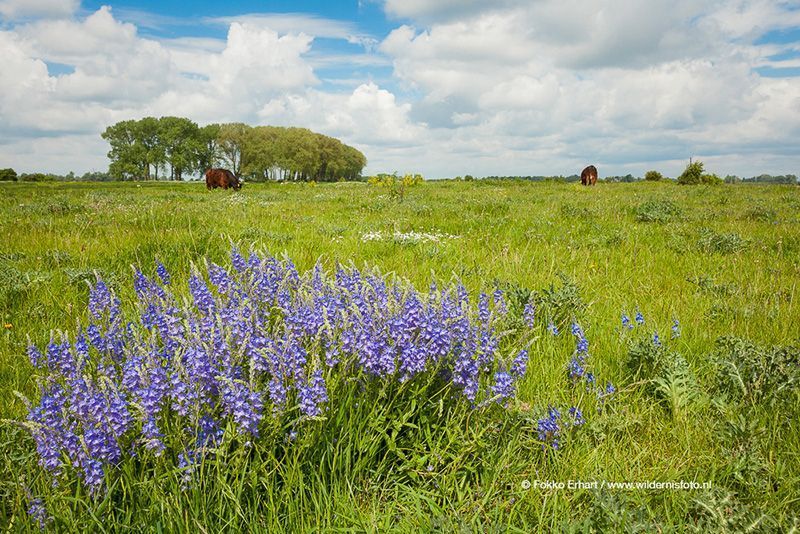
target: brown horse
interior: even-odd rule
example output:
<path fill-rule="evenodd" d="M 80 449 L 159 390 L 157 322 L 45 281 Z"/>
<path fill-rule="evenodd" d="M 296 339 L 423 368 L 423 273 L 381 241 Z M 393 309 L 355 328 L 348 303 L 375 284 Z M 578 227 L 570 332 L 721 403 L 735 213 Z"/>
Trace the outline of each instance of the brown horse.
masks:
<path fill-rule="evenodd" d="M 595 185 L 597 181 L 598 177 L 597 168 L 593 165 L 591 165 L 582 170 L 581 177 L 581 185 Z"/>
<path fill-rule="evenodd" d="M 216 168 L 206 170 L 205 177 L 207 189 L 210 189 L 220 187 L 224 189 L 232 188 L 235 190 L 241 189 L 242 184 L 232 172 L 226 169 Z"/>

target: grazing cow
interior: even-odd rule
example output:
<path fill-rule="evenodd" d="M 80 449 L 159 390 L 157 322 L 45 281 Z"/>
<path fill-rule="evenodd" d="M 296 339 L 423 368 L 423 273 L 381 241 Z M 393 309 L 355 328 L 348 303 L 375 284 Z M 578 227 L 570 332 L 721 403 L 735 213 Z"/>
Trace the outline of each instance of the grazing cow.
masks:
<path fill-rule="evenodd" d="M 206 185 L 209 190 L 219 187 L 225 189 L 232 188 L 235 190 L 241 189 L 242 184 L 232 172 L 226 169 L 216 168 L 210 168 L 205 173 Z"/>
<path fill-rule="evenodd" d="M 597 181 L 598 175 L 596 167 L 594 165 L 590 165 L 583 170 L 581 174 L 581 185 L 595 185 Z"/>

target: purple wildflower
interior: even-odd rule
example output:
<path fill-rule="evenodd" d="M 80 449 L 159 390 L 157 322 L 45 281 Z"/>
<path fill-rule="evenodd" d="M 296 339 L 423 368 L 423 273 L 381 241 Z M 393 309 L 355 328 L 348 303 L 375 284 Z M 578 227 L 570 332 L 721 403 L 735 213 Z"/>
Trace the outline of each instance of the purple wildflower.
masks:
<path fill-rule="evenodd" d="M 491 322 L 507 312 L 506 295 L 500 290 L 480 295 L 477 305 L 461 283 L 440 287 L 434 282 L 427 293 L 418 292 L 409 284 L 358 269 L 339 267 L 329 280 L 319 264 L 301 276 L 291 260 L 251 254 L 247 260 L 235 248 L 231 253 L 231 269 L 207 263 L 209 284 L 195 269 L 188 278 L 190 300 L 179 300 L 170 293 L 172 279 L 163 264 L 157 261 L 157 280 L 134 271 L 137 316 L 130 324 L 122 322 L 118 299 L 101 279 L 90 289 L 90 321 L 74 338 L 54 337 L 43 352 L 31 344 L 27 354 L 42 375 L 40 401 L 27 415 L 41 465 L 55 478 L 70 464 L 93 494 L 100 492 L 107 477 L 114 477 L 118 463 L 146 451 L 178 461 L 189 484 L 194 467 L 210 447 L 218 447 L 229 424 L 243 437 L 244 444 L 258 437 L 263 418 L 279 417 L 294 399 L 303 417 L 321 416 L 329 399 L 324 373 L 358 373 L 365 386 L 414 380 L 419 374 L 435 372 L 455 386 L 474 407 L 478 398 L 510 399 L 528 366 L 528 350 L 519 350 L 508 366 L 500 358 L 503 335 Z M 586 339 L 579 330 L 575 362 L 585 377 Z M 535 308 L 530 302 L 524 313 L 525 322 L 533 326 Z M 167 449 L 180 442 L 191 448 L 178 453 Z M 551 433 L 551 446 L 558 447 L 558 439 Z M 324 357 L 324 369 L 314 369 Z"/>
<path fill-rule="evenodd" d="M 559 331 L 556 325 L 551 321 L 548 326 L 547 328 L 550 333 L 554 336 L 558 336 L 559 335 Z"/>
<path fill-rule="evenodd" d="M 185 450 L 178 454 L 178 467 L 181 471 L 180 479 L 181 481 L 181 489 L 186 490 L 191 488 L 193 476 L 199 456 L 196 451 L 190 450 Z"/>
<path fill-rule="evenodd" d="M 535 324 L 535 318 L 536 306 L 532 301 L 528 301 L 525 305 L 523 312 L 523 319 L 525 323 L 529 328 L 533 328 Z"/>
<path fill-rule="evenodd" d="M 36 523 L 40 530 L 44 530 L 48 521 L 51 519 L 48 515 L 43 500 L 40 498 L 34 498 L 29 501 L 29 506 L 27 512 L 30 517 Z"/>
<path fill-rule="evenodd" d="M 540 418 L 537 422 L 538 439 L 543 442 L 542 447 L 544 448 L 548 445 L 555 449 L 559 448 L 559 442 L 561 431 L 561 423 L 560 425 L 561 416 L 560 412 L 552 406 L 548 408 L 548 413 L 546 417 Z"/>
<path fill-rule="evenodd" d="M 568 375 L 571 380 L 573 384 L 583 378 L 586 373 L 583 360 L 577 357 L 573 357 L 570 361 L 568 368 Z"/>
<path fill-rule="evenodd" d="M 497 372 L 495 375 L 495 382 L 492 388 L 492 394 L 498 398 L 497 401 L 498 403 L 513 396 L 515 391 L 512 377 L 506 372 Z"/>
<path fill-rule="evenodd" d="M 673 324 L 671 328 L 672 332 L 672 336 L 670 337 L 675 338 L 680 337 L 680 325 L 678 320 L 677 319 L 673 319 Z"/>
<path fill-rule="evenodd" d="M 301 411 L 306 415 L 311 417 L 321 415 L 322 411 L 319 405 L 328 400 L 325 382 L 320 369 L 313 373 L 311 378 L 308 383 L 300 387 L 298 395 L 300 407 Z"/>
<path fill-rule="evenodd" d="M 197 274 L 193 274 L 189 281 L 189 288 L 197 308 L 206 313 L 213 313 L 215 307 L 215 299 L 205 283 Z"/>
<path fill-rule="evenodd" d="M 482 292 L 479 296 L 478 313 L 478 319 L 481 325 L 488 326 L 490 319 L 489 296 Z"/>
<path fill-rule="evenodd" d="M 579 408 L 573 406 L 569 409 L 569 413 L 573 420 L 572 422 L 573 426 L 579 426 L 584 424 L 585 420 L 581 411 Z"/>
<path fill-rule="evenodd" d="M 505 299 L 504 292 L 499 288 L 494 291 L 493 296 L 495 307 L 496 312 L 500 315 L 506 315 L 507 311 L 507 305 Z"/>
<path fill-rule="evenodd" d="M 96 319 L 101 319 L 107 313 L 112 316 L 117 314 L 119 306 L 119 302 L 114 296 L 106 284 L 100 278 L 91 289 L 89 295 L 89 310 L 92 316 Z"/>
<path fill-rule="evenodd" d="M 517 356 L 513 361 L 510 368 L 510 373 L 515 379 L 519 379 L 525 375 L 528 361 L 528 350 L 522 349 Z"/>
<path fill-rule="evenodd" d="M 34 345 L 30 344 L 27 349 L 27 353 L 30 361 L 33 366 L 37 368 L 43 365 L 45 361 L 44 357 L 39 349 Z"/>
<path fill-rule="evenodd" d="M 573 322 L 571 329 L 573 335 L 576 339 L 576 352 L 579 354 L 586 354 L 588 351 L 588 342 L 581 327 L 577 323 Z"/>
<path fill-rule="evenodd" d="M 163 285 L 170 285 L 171 279 L 169 273 L 163 263 L 159 261 L 157 264 L 156 270 L 157 274 L 161 280 Z"/>
<path fill-rule="evenodd" d="M 634 326 L 627 314 L 626 315 L 623 311 L 622 316 L 622 324 L 623 328 L 630 330 L 634 328 Z"/>
<path fill-rule="evenodd" d="M 231 253 L 231 261 L 232 265 L 237 272 L 242 273 L 246 271 L 248 267 L 248 263 L 247 262 L 236 247 L 233 247 Z"/>

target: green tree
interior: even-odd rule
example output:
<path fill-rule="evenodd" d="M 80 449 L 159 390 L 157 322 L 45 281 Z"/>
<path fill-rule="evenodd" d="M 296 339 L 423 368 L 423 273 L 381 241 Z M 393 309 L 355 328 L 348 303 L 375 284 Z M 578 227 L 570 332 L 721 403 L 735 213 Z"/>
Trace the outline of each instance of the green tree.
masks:
<path fill-rule="evenodd" d="M 149 171 L 145 146 L 140 142 L 140 138 L 138 121 L 132 120 L 125 120 L 108 127 L 100 136 L 110 144 L 111 149 L 107 154 L 111 161 L 109 167 L 109 174 L 115 178 L 124 180 L 133 179 L 142 179 L 149 175 Z"/>
<path fill-rule="evenodd" d="M 165 146 L 161 138 L 161 131 L 159 120 L 154 117 L 145 117 L 136 123 L 137 142 L 142 145 L 145 158 L 145 179 L 153 179 L 158 180 L 159 176 L 159 170 L 166 164 L 166 153 Z"/>
<path fill-rule="evenodd" d="M 245 155 L 245 162 L 241 172 L 255 181 L 274 180 L 279 179 L 280 167 L 278 166 L 279 144 L 282 129 L 268 126 L 257 126 L 248 131 L 244 138 L 242 148 Z"/>
<path fill-rule="evenodd" d="M 252 127 L 242 123 L 213 124 L 200 128 L 191 120 L 179 117 L 144 118 L 139 120 L 121 121 L 107 128 L 101 136 L 111 144 L 109 174 L 116 179 L 158 179 L 160 169 L 168 167 L 170 179 L 181 180 L 186 172 L 201 172 L 222 163 L 238 175 L 244 175 L 256 180 L 302 180 L 329 181 L 360 178 L 367 159 L 361 152 L 337 139 L 302 128 L 264 126 Z"/>
<path fill-rule="evenodd" d="M 677 178 L 677 183 L 683 185 L 695 185 L 701 183 L 704 169 L 703 162 L 699 161 L 690 162 L 681 175 Z"/>
<path fill-rule="evenodd" d="M 188 119 L 179 117 L 160 117 L 159 122 L 159 142 L 162 147 L 165 159 L 170 167 L 170 179 L 181 181 L 185 171 L 194 171 L 198 166 L 198 153 L 202 150 L 199 135 L 199 129 L 196 123 Z"/>
<path fill-rule="evenodd" d="M 11 168 L 7 168 L 3 169 L 0 169 L 0 181 L 18 181 L 18 176 L 15 170 Z"/>
<path fill-rule="evenodd" d="M 646 172 L 644 179 L 647 181 L 660 181 L 664 178 L 660 172 L 653 170 Z"/>
<path fill-rule="evenodd" d="M 251 127 L 242 123 L 227 123 L 219 126 L 219 130 L 217 138 L 217 143 L 219 147 L 221 159 L 237 177 L 240 174 L 243 162 L 243 157 L 242 150 L 245 139 Z"/>
<path fill-rule="evenodd" d="M 202 174 L 208 169 L 216 167 L 221 159 L 221 150 L 218 143 L 220 124 L 209 124 L 209 125 L 199 128 L 197 134 L 197 142 L 194 148 L 196 150 L 195 159 L 197 165 L 196 170 Z"/>
<path fill-rule="evenodd" d="M 53 175 L 42 173 L 24 173 L 19 176 L 19 180 L 22 181 L 36 182 L 53 181 L 55 179 Z"/>

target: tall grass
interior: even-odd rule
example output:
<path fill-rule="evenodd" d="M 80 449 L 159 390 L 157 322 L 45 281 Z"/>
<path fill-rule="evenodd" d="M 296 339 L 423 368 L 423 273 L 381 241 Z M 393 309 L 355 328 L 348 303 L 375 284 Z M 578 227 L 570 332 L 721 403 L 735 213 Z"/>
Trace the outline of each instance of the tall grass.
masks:
<path fill-rule="evenodd" d="M 408 192 L 402 204 L 366 184 L 248 184 L 240 193 L 208 192 L 198 184 L 1 184 L 0 193 L 0 419 L 0 526 L 15 530 L 37 529 L 27 512 L 32 498 L 42 498 L 52 519 L 47 527 L 63 530 L 357 530 L 586 530 L 678 528 L 787 530 L 796 524 L 800 497 L 800 434 L 797 402 L 742 402 L 720 391 L 719 337 L 736 335 L 760 347 L 749 358 L 772 353 L 768 346 L 797 346 L 800 332 L 797 283 L 800 267 L 800 190 L 786 186 L 735 186 L 680 188 L 668 183 L 606 184 L 591 189 L 574 185 L 501 182 L 426 183 Z M 53 330 L 70 330 L 87 321 L 88 282 L 98 273 L 116 290 L 124 305 L 133 301 L 132 265 L 147 266 L 159 258 L 178 281 L 206 259 L 224 264 L 232 243 L 288 256 L 304 271 L 320 260 L 331 271 L 338 262 L 373 267 L 409 279 L 419 290 L 456 276 L 473 292 L 515 288 L 544 297 L 572 281 L 584 306 L 565 305 L 565 319 L 578 319 L 590 342 L 593 371 L 617 385 L 617 398 L 600 412 L 587 410 L 586 425 L 572 432 L 557 451 L 541 448 L 536 423 L 550 405 L 568 406 L 580 392 L 568 386 L 566 366 L 575 348 L 567 328 L 553 337 L 542 323 L 530 348 L 528 373 L 509 409 L 439 408 L 435 395 L 379 390 L 367 396 L 344 382 L 326 421 L 293 443 L 222 450 L 202 467 L 195 486 L 184 490 L 174 461 L 150 459 L 125 463 L 105 497 L 91 499 L 80 485 L 52 488 L 37 462 L 33 439 L 12 420 L 25 419 L 26 407 L 15 391 L 35 401 L 39 394 L 25 351 L 28 340 L 44 345 Z M 653 333 L 684 361 L 696 387 L 688 386 L 685 372 L 638 376 L 631 371 L 629 350 L 633 342 L 651 343 Z M 551 489 L 529 487 L 528 482 L 569 480 L 648 481 L 694 480 L 713 483 L 711 491 Z M 629 333 L 619 322 L 623 311 L 632 316 L 639 309 L 646 322 Z M 668 200 L 680 217 L 642 217 Z M 393 239 L 396 233 L 444 236 L 437 239 Z M 670 338 L 674 318 L 680 321 L 680 337 Z M 385 239 L 362 239 L 378 231 Z"/>

